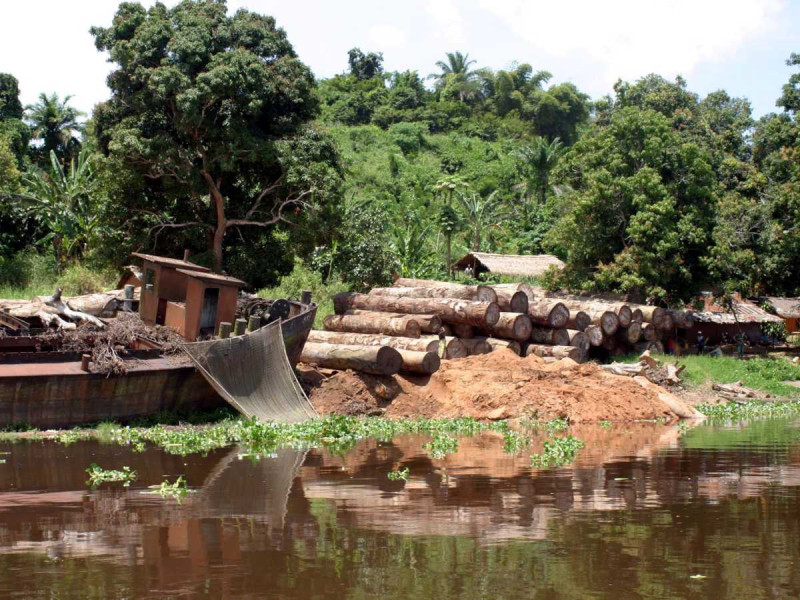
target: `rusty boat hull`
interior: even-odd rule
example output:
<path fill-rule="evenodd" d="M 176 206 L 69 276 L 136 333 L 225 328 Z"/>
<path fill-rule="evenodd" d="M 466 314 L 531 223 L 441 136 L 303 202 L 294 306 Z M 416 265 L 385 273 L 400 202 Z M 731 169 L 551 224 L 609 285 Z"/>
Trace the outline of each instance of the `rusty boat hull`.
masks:
<path fill-rule="evenodd" d="M 110 375 L 91 373 L 81 370 L 81 354 L 69 352 L 36 352 L 33 340 L 26 345 L 20 339 L 6 338 L 0 341 L 0 428 L 32 427 L 41 429 L 64 428 L 110 420 L 123 422 L 154 415 L 160 412 L 178 412 L 207 411 L 229 406 L 189 361 L 162 355 L 159 350 L 143 343 L 142 348 L 128 352 L 128 371 L 122 375 Z M 301 306 L 282 322 L 283 338 L 290 364 L 296 365 L 313 324 L 317 307 L 312 304 Z"/>

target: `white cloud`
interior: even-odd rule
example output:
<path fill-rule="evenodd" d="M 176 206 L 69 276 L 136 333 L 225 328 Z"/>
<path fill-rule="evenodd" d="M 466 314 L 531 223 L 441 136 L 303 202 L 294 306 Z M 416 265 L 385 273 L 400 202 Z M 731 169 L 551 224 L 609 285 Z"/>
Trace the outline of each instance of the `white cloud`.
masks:
<path fill-rule="evenodd" d="M 426 6 L 426 11 L 433 17 L 434 23 L 442 37 L 452 48 L 459 48 L 466 43 L 463 20 L 458 7 L 454 0 L 429 0 Z"/>
<path fill-rule="evenodd" d="M 555 2 L 532 2 L 525 0 L 481 0 L 481 7 L 497 16 L 525 42 L 543 54 L 573 60 L 577 59 L 601 69 L 596 75 L 606 86 L 619 78 L 632 79 L 654 72 L 667 76 L 690 73 L 700 63 L 718 61 L 728 58 L 748 42 L 776 26 L 779 14 L 784 7 L 784 0 L 618 0 L 610 2 L 591 0 L 562 0 Z"/>
<path fill-rule="evenodd" d="M 406 42 L 406 36 L 403 31 L 395 27 L 388 25 L 378 25 L 371 28 L 369 34 L 370 41 L 377 46 L 381 48 L 395 48 L 404 46 Z"/>

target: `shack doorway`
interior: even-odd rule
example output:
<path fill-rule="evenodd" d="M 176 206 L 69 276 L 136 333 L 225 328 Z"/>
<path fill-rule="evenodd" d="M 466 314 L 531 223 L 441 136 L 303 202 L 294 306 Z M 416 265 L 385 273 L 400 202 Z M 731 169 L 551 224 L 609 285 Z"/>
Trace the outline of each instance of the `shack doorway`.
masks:
<path fill-rule="evenodd" d="M 159 325 L 164 325 L 165 323 L 167 307 L 167 299 L 163 298 L 159 298 L 158 303 L 155 322 Z"/>
<path fill-rule="evenodd" d="M 217 310 L 219 299 L 219 288 L 205 288 L 202 308 L 201 312 L 199 329 L 201 334 L 213 333 L 216 325 Z"/>

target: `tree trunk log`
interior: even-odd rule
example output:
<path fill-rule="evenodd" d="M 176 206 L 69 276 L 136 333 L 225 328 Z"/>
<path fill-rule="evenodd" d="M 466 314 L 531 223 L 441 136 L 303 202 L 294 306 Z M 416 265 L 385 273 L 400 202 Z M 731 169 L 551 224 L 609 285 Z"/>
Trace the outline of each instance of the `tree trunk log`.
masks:
<path fill-rule="evenodd" d="M 495 302 L 497 301 L 497 296 L 493 290 L 485 286 L 459 286 L 450 287 L 403 287 L 373 288 L 368 295 L 384 296 L 388 296 L 400 298 L 449 298 L 461 300 Z"/>
<path fill-rule="evenodd" d="M 613 302 L 598 300 L 591 298 L 571 297 L 559 298 L 571 311 L 584 311 L 589 314 L 594 314 L 608 312 L 614 313 L 617 317 L 619 326 L 625 327 L 632 321 L 632 310 L 628 304 L 620 302 Z"/>
<path fill-rule="evenodd" d="M 417 322 L 420 326 L 422 333 L 434 334 L 438 334 L 442 326 L 441 320 L 438 315 L 411 315 L 399 313 L 389 313 L 361 310 L 355 309 L 346 311 L 344 315 L 359 315 L 384 318 L 410 318 Z"/>
<path fill-rule="evenodd" d="M 343 370 L 351 369 L 356 371 L 386 376 L 398 373 L 402 366 L 403 360 L 399 352 L 393 348 L 386 346 L 368 346 L 307 342 L 303 348 L 300 361 L 307 364 L 311 364 L 326 368 Z"/>
<path fill-rule="evenodd" d="M 444 289 L 449 291 L 449 295 L 443 296 L 452 298 L 467 299 L 475 301 L 488 302 L 497 302 L 497 297 L 495 292 L 490 287 L 482 285 L 465 285 L 449 282 L 443 282 L 439 281 L 407 278 L 399 278 L 394 283 L 394 288 L 413 288 Z"/>
<path fill-rule="evenodd" d="M 533 327 L 530 337 L 531 341 L 536 344 L 543 344 L 557 346 L 570 346 L 570 337 L 566 329 L 557 329 L 538 327 Z"/>
<path fill-rule="evenodd" d="M 529 316 L 524 314 L 520 314 L 515 312 L 501 312 L 498 321 L 490 330 L 494 337 L 515 340 L 521 342 L 530 340 L 533 324 Z"/>
<path fill-rule="evenodd" d="M 642 315 L 642 322 L 649 323 L 653 323 L 655 326 L 660 328 L 666 314 L 665 308 L 647 305 L 631 305 L 632 309 L 636 310 L 637 309 L 641 311 Z"/>
<path fill-rule="evenodd" d="M 632 345 L 637 343 L 641 339 L 642 323 L 633 320 L 628 327 L 619 329 L 617 333 L 618 339 L 625 344 Z"/>
<path fill-rule="evenodd" d="M 569 358 L 578 362 L 583 362 L 585 356 L 579 348 L 571 346 L 527 344 L 524 349 L 525 356 L 535 355 L 541 357 L 552 357 L 558 359 Z"/>
<path fill-rule="evenodd" d="M 570 310 L 560 301 L 553 299 L 539 299 L 529 304 L 528 316 L 529 315 L 534 324 L 543 325 L 552 328 L 564 328 L 570 316 Z"/>
<path fill-rule="evenodd" d="M 396 312 L 412 314 L 436 314 L 446 323 L 452 324 L 457 323 L 491 328 L 498 321 L 500 312 L 497 303 L 477 302 L 440 298 L 397 298 L 389 296 L 372 296 L 346 292 L 333 297 L 334 307 L 337 314 L 342 314 L 351 309 L 362 309 L 383 312 Z"/>
<path fill-rule="evenodd" d="M 443 358 L 448 359 L 462 358 L 469 355 L 465 342 L 456 337 L 447 336 L 444 338 L 445 342 L 445 354 L 443 357 L 440 351 L 440 338 L 433 336 L 423 336 L 423 339 L 433 344 L 433 346 L 438 355 Z"/>
<path fill-rule="evenodd" d="M 425 374 L 432 374 L 439 370 L 441 362 L 439 356 L 434 352 L 422 352 L 400 349 L 398 351 L 402 359 L 401 372 L 407 372 Z"/>
<path fill-rule="evenodd" d="M 644 322 L 644 318 L 643 311 L 639 308 L 634 307 L 632 310 L 632 321 L 636 321 L 640 323 Z"/>
<path fill-rule="evenodd" d="M 374 334 L 312 330 L 309 334 L 308 340 L 317 343 L 326 343 L 352 345 L 377 346 L 387 346 L 392 348 L 422 352 L 433 352 L 438 354 L 439 338 L 434 336 L 428 336 L 417 339 L 404 337 L 386 336 Z M 455 338 L 446 338 L 446 344 L 449 359 L 467 356 L 466 350 L 461 342 Z"/>
<path fill-rule="evenodd" d="M 568 345 L 579 348 L 585 353 L 589 351 L 590 345 L 585 333 L 577 330 L 571 330 L 566 330 L 568 335 L 569 341 Z"/>
<path fill-rule="evenodd" d="M 502 348 L 508 349 L 519 355 L 521 354 L 521 345 L 519 342 L 512 340 L 507 340 L 490 337 L 477 337 L 473 339 L 485 341 L 490 345 L 493 351 Z"/>
<path fill-rule="evenodd" d="M 490 286 L 498 293 L 501 291 L 514 293 L 520 291 L 525 294 L 531 303 L 535 298 L 534 288 L 530 285 L 526 283 L 508 283 L 506 284 L 494 284 Z"/>
<path fill-rule="evenodd" d="M 362 333 L 366 333 L 419 338 L 421 334 L 421 328 L 418 322 L 411 317 L 381 317 L 358 315 L 330 315 L 324 319 L 324 328 L 329 331 Z"/>
<path fill-rule="evenodd" d="M 586 328 L 584 332 L 591 346 L 597 347 L 601 346 L 604 338 L 603 330 L 597 325 L 592 324 Z"/>
<path fill-rule="evenodd" d="M 475 337 L 475 332 L 473 327 L 469 325 L 457 324 L 453 324 L 451 327 L 453 332 L 453 336 L 462 339 L 470 339 Z"/>
<path fill-rule="evenodd" d="M 461 340 L 467 349 L 468 355 L 471 356 L 491 353 L 493 349 L 491 345 L 482 338 L 472 338 L 470 339 L 463 339 Z"/>
<path fill-rule="evenodd" d="M 672 315 L 668 312 L 666 310 L 661 322 L 656 326 L 660 329 L 665 330 L 671 330 L 674 326 L 674 320 Z"/>
<path fill-rule="evenodd" d="M 634 345 L 634 350 L 641 353 L 648 351 L 655 353 L 663 354 L 664 350 L 664 347 L 662 342 L 655 340 L 657 341 L 647 341 L 639 342 Z"/>
<path fill-rule="evenodd" d="M 650 342 L 658 340 L 660 336 L 660 332 L 656 326 L 652 323 L 645 323 L 642 327 L 641 332 L 641 336 L 645 342 Z"/>
<path fill-rule="evenodd" d="M 581 310 L 571 312 L 570 316 L 565 325 L 567 328 L 574 329 L 581 331 L 584 331 L 592 324 L 591 319 L 587 313 Z"/>
<path fill-rule="evenodd" d="M 511 312 L 525 314 L 528 312 L 529 304 L 529 299 L 525 292 L 518 290 L 508 289 L 497 286 L 492 287 L 497 296 L 497 302 L 502 312 Z"/>
<path fill-rule="evenodd" d="M 618 345 L 616 336 L 605 336 L 603 340 L 602 346 L 606 351 L 612 352 L 617 349 Z"/>

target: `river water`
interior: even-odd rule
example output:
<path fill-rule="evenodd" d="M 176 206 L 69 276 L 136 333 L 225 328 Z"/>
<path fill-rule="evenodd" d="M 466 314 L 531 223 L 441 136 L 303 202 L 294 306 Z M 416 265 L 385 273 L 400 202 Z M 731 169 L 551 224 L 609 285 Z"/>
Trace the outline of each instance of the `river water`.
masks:
<path fill-rule="evenodd" d="M 731 426 L 702 425 L 687 430 L 656 424 L 577 427 L 571 433 L 587 442 L 575 463 L 566 468 L 530 469 L 530 449 L 517 455 L 504 454 L 502 437 L 494 432 L 461 439 L 457 452 L 437 461 L 427 455 L 424 436 L 402 436 L 389 443 L 366 439 L 341 457 L 322 450 L 283 450 L 261 460 L 241 455 L 236 447 L 182 458 L 152 447 L 138 454 L 128 448 L 85 441 L 66 446 L 51 441 L 1 444 L 0 485 L 0 598 L 439 598 L 748 598 L 799 598 L 800 590 L 800 421 L 766 420 Z M 133 467 L 140 477 L 129 488 L 107 483 L 94 490 L 87 487 L 85 468 L 93 462 L 105 468 Z M 147 486 L 183 475 L 194 490 L 180 502 L 145 493 Z M 387 472 L 408 468 L 408 481 L 388 479 Z"/>

